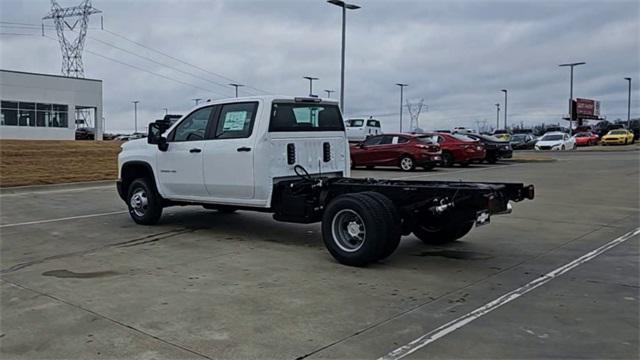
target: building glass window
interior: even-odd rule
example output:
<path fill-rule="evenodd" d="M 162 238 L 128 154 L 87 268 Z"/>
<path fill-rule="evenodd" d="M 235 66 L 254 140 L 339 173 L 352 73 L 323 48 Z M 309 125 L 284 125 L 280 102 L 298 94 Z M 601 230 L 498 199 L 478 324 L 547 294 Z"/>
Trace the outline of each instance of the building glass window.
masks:
<path fill-rule="evenodd" d="M 65 128 L 68 127 L 68 105 L 12 101 L 1 101 L 0 104 L 1 115 L 0 120 L 0 125 L 12 126 L 55 127 Z"/>
<path fill-rule="evenodd" d="M 18 119 L 17 115 L 18 111 L 15 109 L 4 109 L 4 107 L 1 111 L 1 125 L 3 125 L 16 126 L 18 123 Z"/>

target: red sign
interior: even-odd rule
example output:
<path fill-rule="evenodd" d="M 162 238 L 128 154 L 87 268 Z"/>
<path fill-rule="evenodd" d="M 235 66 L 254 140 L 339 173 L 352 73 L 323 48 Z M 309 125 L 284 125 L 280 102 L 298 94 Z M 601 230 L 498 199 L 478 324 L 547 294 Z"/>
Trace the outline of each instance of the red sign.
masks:
<path fill-rule="evenodd" d="M 576 114 L 580 117 L 584 118 L 589 117 L 593 117 L 597 118 L 600 114 L 600 102 L 595 100 L 578 98 L 576 100 Z"/>

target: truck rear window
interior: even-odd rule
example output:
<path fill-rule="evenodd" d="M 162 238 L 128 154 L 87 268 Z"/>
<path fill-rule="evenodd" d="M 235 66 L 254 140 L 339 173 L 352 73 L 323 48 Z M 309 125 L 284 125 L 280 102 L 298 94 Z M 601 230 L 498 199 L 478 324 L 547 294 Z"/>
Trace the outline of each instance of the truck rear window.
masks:
<path fill-rule="evenodd" d="M 269 128 L 269 132 L 285 132 L 308 131 L 344 131 L 344 124 L 337 105 L 327 104 L 310 104 L 288 103 L 273 103 Z"/>

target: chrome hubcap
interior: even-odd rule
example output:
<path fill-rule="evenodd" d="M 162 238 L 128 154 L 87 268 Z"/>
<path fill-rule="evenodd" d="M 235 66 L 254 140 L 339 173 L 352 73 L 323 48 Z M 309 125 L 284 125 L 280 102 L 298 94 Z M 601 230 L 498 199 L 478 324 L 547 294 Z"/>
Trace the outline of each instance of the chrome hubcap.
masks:
<path fill-rule="evenodd" d="M 361 248 L 365 240 L 366 232 L 363 220 L 356 212 L 350 209 L 343 209 L 334 216 L 332 223 L 332 230 L 333 240 L 340 249 L 347 252 L 355 252 Z"/>
<path fill-rule="evenodd" d="M 137 189 L 131 197 L 130 201 L 130 205 L 133 211 L 136 215 L 140 217 L 144 216 L 148 208 L 148 200 L 147 195 L 144 189 Z"/>

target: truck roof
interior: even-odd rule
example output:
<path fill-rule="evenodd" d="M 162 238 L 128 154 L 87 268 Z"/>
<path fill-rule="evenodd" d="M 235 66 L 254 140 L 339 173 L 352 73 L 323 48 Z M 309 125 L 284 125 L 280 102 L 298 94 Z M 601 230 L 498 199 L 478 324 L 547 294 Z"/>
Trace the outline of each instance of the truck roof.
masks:
<path fill-rule="evenodd" d="M 284 101 L 292 101 L 326 103 L 337 105 L 338 101 L 336 99 L 316 97 L 283 95 L 257 95 L 255 96 L 250 96 L 234 98 L 217 99 L 215 100 L 211 99 L 200 103 L 189 110 L 188 113 L 192 112 L 193 110 L 211 105 L 233 103 L 239 102 L 256 101 L 272 102 L 277 100 Z"/>

